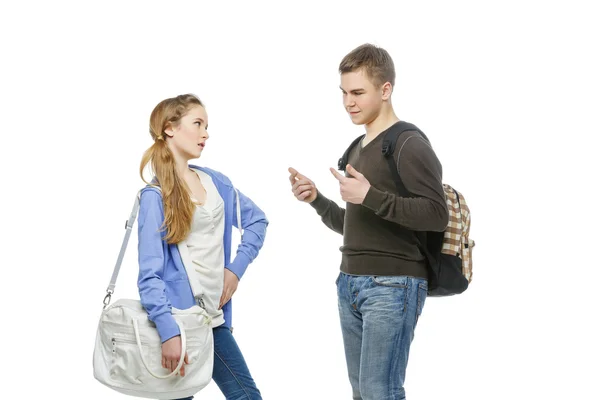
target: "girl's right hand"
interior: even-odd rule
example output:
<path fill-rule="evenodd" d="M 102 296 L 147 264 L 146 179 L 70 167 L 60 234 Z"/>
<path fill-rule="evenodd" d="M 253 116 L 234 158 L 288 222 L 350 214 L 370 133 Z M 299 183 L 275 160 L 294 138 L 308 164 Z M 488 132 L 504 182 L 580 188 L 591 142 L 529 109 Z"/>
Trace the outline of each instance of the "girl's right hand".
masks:
<path fill-rule="evenodd" d="M 179 335 L 173 337 L 162 343 L 162 367 L 167 369 L 173 372 L 176 368 L 179 362 L 181 355 L 182 347 L 181 338 Z M 184 362 L 179 372 L 182 377 L 185 376 L 185 364 L 188 364 L 188 357 L 186 352 Z"/>

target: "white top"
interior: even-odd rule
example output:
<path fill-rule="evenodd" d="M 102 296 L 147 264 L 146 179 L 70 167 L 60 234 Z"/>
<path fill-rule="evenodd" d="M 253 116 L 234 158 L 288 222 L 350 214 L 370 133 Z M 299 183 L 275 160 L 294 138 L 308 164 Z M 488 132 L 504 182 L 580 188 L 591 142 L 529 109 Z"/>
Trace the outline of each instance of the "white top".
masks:
<path fill-rule="evenodd" d="M 218 309 L 223 288 L 224 274 L 224 248 L 223 244 L 224 230 L 224 203 L 210 176 L 204 172 L 198 170 L 194 170 L 198 175 L 206 191 L 206 199 L 203 205 L 197 205 L 193 218 L 191 231 L 180 247 L 185 246 L 188 254 L 182 256 L 190 280 L 195 280 L 202 292 L 202 298 L 206 310 L 212 318 L 212 326 L 216 327 L 224 323 L 223 311 Z M 199 293 L 193 293 L 197 297 Z M 192 283 L 192 288 L 196 287 Z"/>

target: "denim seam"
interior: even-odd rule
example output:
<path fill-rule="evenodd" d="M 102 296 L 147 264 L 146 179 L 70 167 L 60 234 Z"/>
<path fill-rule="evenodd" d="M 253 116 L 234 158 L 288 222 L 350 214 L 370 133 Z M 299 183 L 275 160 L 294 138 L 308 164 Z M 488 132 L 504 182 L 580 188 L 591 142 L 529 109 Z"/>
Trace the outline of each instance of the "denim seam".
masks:
<path fill-rule="evenodd" d="M 388 377 L 388 391 L 387 395 L 389 398 L 393 398 L 393 394 L 395 379 L 397 378 L 400 360 L 399 354 L 398 353 L 402 346 L 403 333 L 405 328 L 403 324 L 400 332 L 399 333 L 398 340 L 393 348 L 392 364 L 389 372 L 390 374 Z"/>
<path fill-rule="evenodd" d="M 422 313 L 424 306 L 425 301 L 426 303 L 427 293 L 427 287 L 419 285 L 418 292 L 418 296 L 419 302 L 417 312 L 417 317 L 415 323 L 415 328 Z"/>
<path fill-rule="evenodd" d="M 220 359 L 229 371 L 244 392 L 247 398 L 249 399 L 251 398 L 249 394 L 246 389 L 245 385 L 242 384 L 236 375 L 228 365 L 223 359 L 217 352 L 218 351 L 214 351 L 215 355 Z"/>
<path fill-rule="evenodd" d="M 418 297 L 417 306 L 415 318 L 415 327 L 418 322 L 419 316 L 419 311 L 421 307 L 421 291 L 420 289 L 418 290 L 417 299 Z"/>
<path fill-rule="evenodd" d="M 404 335 L 406 331 L 406 326 L 409 317 L 407 311 L 410 284 L 408 283 L 404 289 L 405 293 L 404 298 L 404 309 L 401 316 L 402 321 L 394 347 L 393 345 L 393 350 L 391 367 L 389 371 L 387 393 L 388 398 L 394 398 L 396 388 L 395 384 L 399 374 L 400 365 L 400 352 L 403 347 Z"/>
<path fill-rule="evenodd" d="M 409 291 L 409 287 L 407 287 L 406 289 L 405 287 L 404 304 L 403 315 L 406 315 L 408 310 L 407 308 L 408 308 Z"/>

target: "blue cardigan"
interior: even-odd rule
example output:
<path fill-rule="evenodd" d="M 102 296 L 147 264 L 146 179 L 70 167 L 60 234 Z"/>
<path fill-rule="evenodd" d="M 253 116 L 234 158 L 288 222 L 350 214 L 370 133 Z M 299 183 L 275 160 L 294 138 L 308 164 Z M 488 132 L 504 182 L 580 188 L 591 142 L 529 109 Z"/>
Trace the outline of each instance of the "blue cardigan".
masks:
<path fill-rule="evenodd" d="M 138 285 L 141 302 L 149 315 L 149 319 L 155 323 L 162 342 L 179 334 L 179 329 L 171 313 L 171 308 L 186 309 L 196 304 L 184 265 L 176 244 L 167 244 L 165 240 L 166 230 L 160 230 L 164 220 L 163 200 L 160 190 L 148 185 L 141 191 L 138 224 L 138 256 L 139 266 Z M 230 263 L 232 227 L 237 227 L 235 190 L 230 180 L 224 175 L 211 169 L 190 165 L 190 167 L 203 171 L 211 177 L 224 202 L 225 212 L 223 245 L 225 258 L 224 265 L 240 279 L 249 265 L 257 256 L 264 243 L 268 221 L 263 211 L 259 208 L 247 197 L 240 192 L 241 220 L 244 233 L 234 259 Z M 223 308 L 225 326 L 231 327 L 232 317 L 231 299 Z"/>

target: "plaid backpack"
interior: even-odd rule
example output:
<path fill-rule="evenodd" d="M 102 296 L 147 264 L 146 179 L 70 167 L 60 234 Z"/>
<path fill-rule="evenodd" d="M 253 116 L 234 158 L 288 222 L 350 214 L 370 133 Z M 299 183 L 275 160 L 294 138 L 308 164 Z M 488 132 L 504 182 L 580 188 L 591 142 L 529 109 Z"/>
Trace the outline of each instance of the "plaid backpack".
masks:
<path fill-rule="evenodd" d="M 428 262 L 428 296 L 447 296 L 461 293 L 466 290 L 472 278 L 472 252 L 475 242 L 469 238 L 471 217 L 470 212 L 463 195 L 448 184 L 443 184 L 449 215 L 448 226 L 444 232 L 415 232 L 420 243 L 421 251 L 426 255 Z M 399 174 L 393 155 L 396 144 L 401 134 L 407 131 L 414 131 L 429 143 L 428 137 L 414 125 L 406 122 L 400 121 L 392 126 L 386 133 L 382 143 L 382 152 L 387 161 L 399 194 L 404 197 L 415 197 L 405 187 Z M 338 163 L 338 169 L 345 170 L 350 150 L 365 136 L 363 135 L 355 140 L 346 151 Z M 405 138 L 405 142 L 415 135 Z"/>

